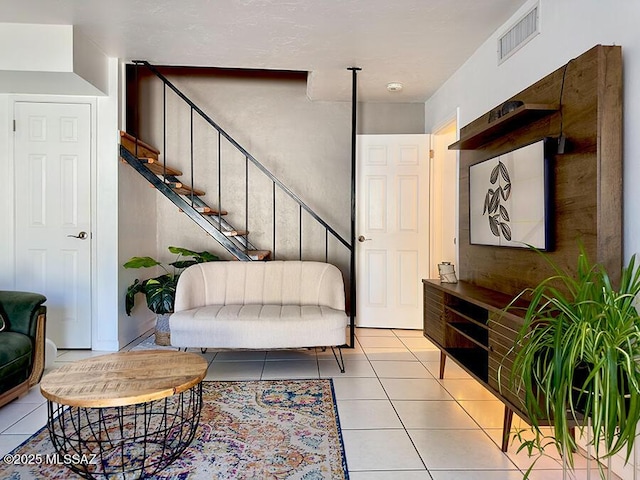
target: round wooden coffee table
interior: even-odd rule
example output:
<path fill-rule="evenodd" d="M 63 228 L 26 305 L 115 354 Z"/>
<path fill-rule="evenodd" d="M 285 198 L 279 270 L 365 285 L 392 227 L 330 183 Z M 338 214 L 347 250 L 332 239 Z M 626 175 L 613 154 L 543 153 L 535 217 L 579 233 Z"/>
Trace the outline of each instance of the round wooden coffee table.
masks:
<path fill-rule="evenodd" d="M 141 478 L 158 472 L 174 461 L 192 441 L 198 424 L 202 405 L 202 382 L 207 370 L 207 363 L 199 354 L 162 350 L 150 350 L 109 354 L 74 362 L 59 368 L 46 375 L 40 385 L 42 394 L 48 401 L 48 428 L 52 442 L 66 465 L 85 478 Z"/>

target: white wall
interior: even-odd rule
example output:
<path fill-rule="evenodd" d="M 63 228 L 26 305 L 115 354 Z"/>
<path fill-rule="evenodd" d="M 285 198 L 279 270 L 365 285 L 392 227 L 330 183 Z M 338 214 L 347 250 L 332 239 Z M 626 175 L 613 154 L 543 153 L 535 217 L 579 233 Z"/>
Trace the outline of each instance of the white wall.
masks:
<path fill-rule="evenodd" d="M 93 204 L 95 208 L 93 216 L 94 220 L 93 291 L 93 325 L 92 346 L 94 350 L 116 351 L 123 345 L 118 343 L 118 326 L 119 306 L 123 303 L 118 282 L 119 269 L 118 264 L 119 239 L 118 234 L 118 212 L 116 207 L 118 200 L 118 151 L 119 85 L 118 76 L 119 70 L 118 59 L 109 57 L 106 75 L 108 82 L 107 96 L 97 98 L 97 119 L 96 142 L 97 158 L 94 167 Z"/>
<path fill-rule="evenodd" d="M 54 25 L 14 24 L 0 23 L 0 70 L 67 72 L 73 69 L 73 60 L 70 47 L 73 40 L 73 27 L 69 25 Z"/>
<path fill-rule="evenodd" d="M 366 103 L 362 102 L 358 103 L 357 116 L 357 134 L 419 134 L 424 133 L 424 105 L 421 103 Z"/>
<path fill-rule="evenodd" d="M 49 25 L 0 23 L 0 93 L 60 95 L 89 95 L 94 96 L 107 94 L 109 86 L 108 79 L 108 58 L 95 44 L 82 35 L 72 25 Z"/>
<path fill-rule="evenodd" d="M 4 226 L 11 226 L 8 228 L 0 228 L 0 263 L 0 289 L 9 290 L 15 288 L 14 261 L 13 230 L 12 225 L 14 224 L 13 211 L 13 180 L 6 182 L 5 188 L 0 189 L 0 224 Z M 10 124 L 13 118 L 12 111 L 9 115 L 9 96 L 5 95 L 0 95 L 0 176 L 5 179 L 13 179 L 12 157 L 9 148 L 11 129 Z"/>
<path fill-rule="evenodd" d="M 157 222 L 157 195 L 156 190 L 150 188 L 148 182 L 127 164 L 116 162 L 117 168 L 118 198 L 117 202 L 118 218 L 118 237 L 116 241 L 119 248 L 115 267 L 119 270 L 118 277 L 119 281 L 117 297 L 119 341 L 121 346 L 125 345 L 143 332 L 153 327 L 155 316 L 151 311 L 146 308 L 143 295 L 137 294 L 135 306 L 131 316 L 127 316 L 124 310 L 124 296 L 128 286 L 137 278 L 142 280 L 155 275 L 150 269 L 130 270 L 125 269 L 121 266 L 133 256 L 150 256 L 163 262 L 164 258 L 158 254 L 158 242 L 156 238 Z"/>
<path fill-rule="evenodd" d="M 640 91 L 640 39 L 637 22 L 640 17 L 640 2 L 628 0 L 540 0 L 540 19 L 541 33 L 501 65 L 497 65 L 496 43 L 499 36 L 533 6 L 536 2 L 527 2 L 518 13 L 478 49 L 474 54 L 425 104 L 425 131 L 429 132 L 459 106 L 460 117 L 459 126 L 462 127 L 597 44 L 622 46 L 623 57 L 624 107 L 624 253 L 626 259 L 636 252 L 640 252 L 640 190 L 636 186 L 640 180 L 640 106 L 637 96 Z"/>
<path fill-rule="evenodd" d="M 113 84 L 113 77 L 109 79 L 110 67 L 109 63 L 114 59 L 108 59 L 104 53 L 88 38 L 80 33 L 78 28 L 74 27 L 73 32 L 73 72 L 79 77 L 94 87 L 101 92 L 110 95 L 109 88 L 110 83 Z"/>

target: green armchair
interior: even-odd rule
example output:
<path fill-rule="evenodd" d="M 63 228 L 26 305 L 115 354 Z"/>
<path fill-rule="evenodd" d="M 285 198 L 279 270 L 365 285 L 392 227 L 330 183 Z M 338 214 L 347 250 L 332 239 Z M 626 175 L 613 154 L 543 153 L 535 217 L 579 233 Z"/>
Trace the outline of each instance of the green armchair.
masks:
<path fill-rule="evenodd" d="M 46 319 L 46 307 L 42 304 L 47 300 L 44 296 L 36 293 L 9 291 L 0 291 L 0 314 L 4 322 L 4 327 L 0 332 L 0 407 L 28 392 L 29 388 L 40 382 L 44 367 L 45 333 Z"/>

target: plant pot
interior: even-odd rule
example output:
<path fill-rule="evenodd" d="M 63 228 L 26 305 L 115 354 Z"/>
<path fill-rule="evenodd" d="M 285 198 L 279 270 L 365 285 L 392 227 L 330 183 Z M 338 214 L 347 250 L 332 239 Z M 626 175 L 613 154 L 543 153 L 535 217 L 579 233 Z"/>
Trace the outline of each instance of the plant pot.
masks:
<path fill-rule="evenodd" d="M 171 346 L 170 337 L 170 331 L 169 318 L 171 314 L 158 314 L 156 317 L 155 340 L 155 344 L 161 346 Z"/>
<path fill-rule="evenodd" d="M 588 400 L 593 401 L 594 394 L 591 390 L 591 381 L 584 390 L 584 385 L 593 366 L 585 364 L 578 365 L 574 372 L 574 381 L 572 389 L 573 404 L 576 412 L 584 414 L 586 409 Z M 624 372 L 619 369 L 618 375 L 619 381 L 618 390 L 620 397 L 624 399 L 625 408 L 628 412 L 630 405 L 630 395 L 622 392 L 628 392 L 630 387 L 628 380 Z"/>
<path fill-rule="evenodd" d="M 575 410 L 579 413 L 584 414 L 587 402 L 588 399 L 593 395 L 590 391 L 590 389 L 584 390 L 584 384 L 591 370 L 591 365 L 581 364 L 574 369 L 574 377 L 572 389 L 572 399 Z"/>

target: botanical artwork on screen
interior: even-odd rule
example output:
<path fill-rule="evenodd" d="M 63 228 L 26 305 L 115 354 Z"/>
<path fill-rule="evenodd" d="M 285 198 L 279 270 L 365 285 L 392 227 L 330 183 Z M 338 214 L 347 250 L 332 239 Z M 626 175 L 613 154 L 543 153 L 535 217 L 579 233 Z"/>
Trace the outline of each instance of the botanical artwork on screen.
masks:
<path fill-rule="evenodd" d="M 486 193 L 483 210 L 483 215 L 487 217 L 489 228 L 494 236 L 498 237 L 503 236 L 505 240 L 510 241 L 512 238 L 511 229 L 509 225 L 510 217 L 505 203 L 509 200 L 511 193 L 511 182 L 508 169 L 502 161 L 498 160 L 497 165 L 492 169 L 489 180 L 491 184 Z"/>
<path fill-rule="evenodd" d="M 470 243 L 475 244 L 516 247 L 526 247 L 530 245 L 545 250 L 550 248 L 549 242 L 548 187 L 548 174 L 544 140 L 473 165 L 469 168 L 470 190 Z"/>

